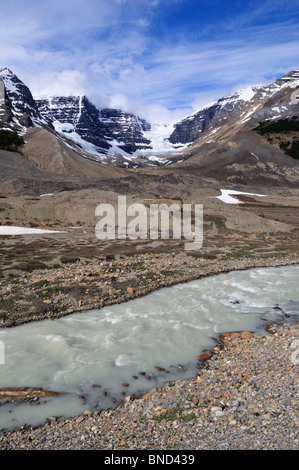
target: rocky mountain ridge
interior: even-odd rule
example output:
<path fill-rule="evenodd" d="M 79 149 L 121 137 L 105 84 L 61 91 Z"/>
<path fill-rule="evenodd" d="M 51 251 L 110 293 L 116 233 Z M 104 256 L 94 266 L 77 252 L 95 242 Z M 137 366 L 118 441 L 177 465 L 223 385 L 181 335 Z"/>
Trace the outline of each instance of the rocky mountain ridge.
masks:
<path fill-rule="evenodd" d="M 41 114 L 46 120 L 50 120 L 57 132 L 61 133 L 79 145 L 84 147 L 85 142 L 92 144 L 95 153 L 101 155 L 106 155 L 116 153 L 122 153 L 125 155 L 130 155 L 138 149 L 148 148 L 150 144 L 150 140 L 146 139 L 143 133 L 150 129 L 150 124 L 132 114 L 124 112 L 118 109 L 99 109 L 84 95 L 66 97 L 58 96 L 49 97 L 42 99 L 36 99 L 37 106 Z"/>
<path fill-rule="evenodd" d="M 177 152 L 173 159 L 180 168 L 191 168 L 202 175 L 229 182 L 233 184 L 248 184 L 252 182 L 259 185 L 274 185 L 281 181 L 286 181 L 291 184 L 298 187 L 299 163 L 298 143 L 299 139 L 298 125 L 299 113 L 299 70 L 295 70 L 270 85 L 261 87 L 247 100 L 236 105 L 233 109 L 207 129 L 200 132 L 198 136 L 185 150 Z M 204 113 L 209 113 L 209 107 Z M 217 112 L 222 112 L 218 107 Z"/>
<path fill-rule="evenodd" d="M 242 107 L 245 102 L 250 100 L 258 91 L 259 87 L 248 87 L 220 99 L 216 102 L 208 105 L 177 123 L 172 133 L 169 138 L 170 142 L 175 143 L 183 143 L 191 144 L 199 137 L 201 133 L 209 129 L 222 120 L 231 119 L 236 116 L 240 107 Z"/>
<path fill-rule="evenodd" d="M 155 133 L 151 124 L 137 117 L 121 111 L 105 109 L 97 111 L 97 122 L 100 122 L 100 138 L 104 139 L 103 146 L 105 155 L 111 156 L 109 162 L 121 166 L 125 165 L 136 167 L 146 163 L 152 165 L 170 164 L 177 161 L 186 159 L 193 151 L 193 145 L 198 146 L 201 139 L 209 135 L 209 141 L 213 141 L 218 132 L 231 126 L 240 129 L 248 123 L 254 126 L 263 121 L 281 119 L 287 116 L 292 117 L 298 115 L 298 94 L 296 90 L 299 86 L 299 70 L 295 70 L 266 86 L 250 86 L 226 96 L 196 112 L 165 130 L 156 125 Z M 84 141 L 94 142 L 94 133 L 91 129 L 90 136 L 84 135 L 85 129 L 78 126 Z M 68 127 L 68 137 L 76 143 L 76 139 Z M 64 128 L 56 122 L 56 131 L 61 132 Z M 40 110 L 45 119 L 49 119 L 50 115 Z M 72 125 L 71 119 L 67 119 L 64 125 Z"/>
<path fill-rule="evenodd" d="M 96 160 L 124 167 L 137 167 L 147 164 L 153 165 L 167 163 L 167 159 L 154 156 L 154 154 L 175 152 L 178 147 L 167 141 L 168 133 L 164 139 L 165 127 L 156 126 L 152 127 L 146 120 L 120 109 L 108 108 L 98 108 L 84 95 L 58 96 L 34 97 L 28 87 L 8 68 L 0 69 L 0 129 L 14 130 L 24 135 L 29 127 L 46 127 L 57 133 L 58 140 L 62 138 L 85 156 L 90 155 Z"/>
<path fill-rule="evenodd" d="M 44 127 L 55 133 L 57 137 L 85 157 L 120 167 L 132 167 L 178 164 L 184 162 L 188 165 L 195 160 L 205 167 L 211 156 L 219 163 L 219 155 L 229 154 L 231 159 L 239 145 L 233 138 L 241 133 L 250 131 L 263 122 L 295 118 L 299 116 L 299 69 L 291 72 L 267 86 L 250 86 L 222 98 L 187 117 L 173 126 L 155 127 L 141 118 L 118 109 L 98 109 L 85 95 L 71 96 L 56 96 L 34 99 L 28 87 L 15 76 L 10 69 L 0 69 L 0 128 L 15 130 L 25 133 L 29 127 Z M 268 149 L 268 159 L 284 156 L 286 149 L 297 148 L 298 134 L 293 132 L 284 142 L 284 136 L 268 137 L 268 143 L 273 144 Z M 253 156 L 256 145 L 252 144 L 252 134 L 250 134 L 245 154 Z M 258 144 L 264 146 L 265 136 Z M 248 159 L 243 157 L 242 165 Z"/>
<path fill-rule="evenodd" d="M 174 125 L 175 129 L 168 139 L 173 143 L 185 143 L 192 144 L 196 139 L 200 138 L 202 133 L 217 126 L 218 127 L 225 123 L 224 121 L 232 122 L 239 121 L 242 123 L 251 118 L 258 122 L 283 117 L 292 107 L 292 112 L 298 113 L 296 109 L 294 111 L 294 105 L 299 103 L 299 101 L 296 90 L 299 85 L 299 69 L 279 79 L 269 85 L 263 86 L 251 86 L 240 90 L 230 95 L 226 96 L 196 112 Z M 293 99 L 284 100 L 284 95 L 294 88 L 295 92 Z"/>
<path fill-rule="evenodd" d="M 47 125 L 51 127 L 51 122 L 43 118 L 40 113 L 36 103 L 29 88 L 8 68 L 0 69 L 0 82 L 2 85 L 0 89 L 0 128 L 5 128 L 25 133 L 28 127 L 40 126 Z"/>

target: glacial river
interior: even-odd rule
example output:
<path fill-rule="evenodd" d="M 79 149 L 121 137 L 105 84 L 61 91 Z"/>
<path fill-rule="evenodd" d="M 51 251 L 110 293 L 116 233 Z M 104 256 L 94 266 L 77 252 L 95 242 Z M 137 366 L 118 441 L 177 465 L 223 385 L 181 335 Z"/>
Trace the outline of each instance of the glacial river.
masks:
<path fill-rule="evenodd" d="M 122 401 L 125 395 L 143 393 L 164 383 L 193 376 L 198 369 L 198 358 L 202 351 L 213 347 L 220 332 L 242 330 L 263 331 L 264 322 L 282 317 L 282 311 L 274 307 L 279 305 L 290 320 L 299 318 L 299 265 L 282 267 L 253 269 L 214 276 L 159 290 L 143 297 L 125 303 L 71 315 L 55 320 L 43 320 L 0 331 L 0 340 L 5 352 L 3 364 L 0 363 L 0 388 L 11 387 L 40 387 L 62 393 L 59 397 L 41 399 L 31 403 L 7 404 L 2 401 L 0 408 L 0 428 L 12 429 L 24 424 L 35 425 L 45 422 L 51 416 L 75 416 L 87 410 L 99 410 L 114 406 Z M 158 372 L 157 367 L 166 369 Z"/>

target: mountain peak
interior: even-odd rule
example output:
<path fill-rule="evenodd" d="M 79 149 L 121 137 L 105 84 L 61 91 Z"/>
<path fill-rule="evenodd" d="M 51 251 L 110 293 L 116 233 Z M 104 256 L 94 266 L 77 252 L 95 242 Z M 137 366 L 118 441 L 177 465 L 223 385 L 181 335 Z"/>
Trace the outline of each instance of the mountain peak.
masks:
<path fill-rule="evenodd" d="M 4 103 L 5 113 L 2 109 L 2 117 L 0 127 L 2 127 L 4 122 L 5 126 L 18 131 L 25 132 L 27 127 L 37 126 L 48 124 L 41 116 L 38 110 L 30 90 L 8 67 L 6 67 L 0 70 L 0 80 L 3 82 L 5 91 L 5 105 Z"/>
<path fill-rule="evenodd" d="M 174 154 L 185 149 L 196 141 L 200 135 L 209 136 L 209 142 L 212 142 L 218 130 L 226 126 L 244 125 L 249 120 L 253 123 L 284 116 L 293 105 L 289 98 L 299 85 L 299 69 L 290 72 L 269 85 L 255 85 L 245 86 L 207 105 L 180 121 L 162 129 L 162 126 L 154 126 L 134 114 L 118 109 L 96 107 L 84 93 L 69 93 L 63 96 L 56 94 L 49 94 L 33 97 L 29 89 L 9 68 L 0 69 L 0 81 L 4 84 L 4 96 L 2 83 L 2 92 L 0 128 L 8 123 L 11 128 L 26 132 L 27 127 L 47 125 L 85 151 L 101 159 L 123 155 L 127 165 L 129 160 L 136 157 L 147 160 L 156 159 L 163 154 Z M 164 158 L 163 164 L 168 160 Z"/>
<path fill-rule="evenodd" d="M 97 155 L 103 156 L 118 153 L 128 156 L 140 148 L 148 148 L 149 143 L 148 139 L 144 137 L 144 132 L 150 128 L 149 124 L 133 115 L 116 109 L 99 109 L 83 94 L 66 96 L 50 96 L 39 99 L 36 98 L 37 105 L 42 116 L 52 122 L 56 131 L 64 135 L 78 144 L 84 149 Z"/>
<path fill-rule="evenodd" d="M 34 94 L 34 99 L 37 101 L 45 100 L 49 101 L 50 100 L 58 100 L 62 98 L 65 99 L 79 98 L 83 99 L 84 98 L 88 99 L 86 95 L 83 93 L 77 93 L 73 92 L 73 93 L 64 94 L 64 95 L 57 93 L 46 93 L 38 95 Z"/>
<path fill-rule="evenodd" d="M 14 75 L 14 73 L 9 68 L 5 67 L 5 68 L 0 69 L 0 76 L 9 75 Z"/>

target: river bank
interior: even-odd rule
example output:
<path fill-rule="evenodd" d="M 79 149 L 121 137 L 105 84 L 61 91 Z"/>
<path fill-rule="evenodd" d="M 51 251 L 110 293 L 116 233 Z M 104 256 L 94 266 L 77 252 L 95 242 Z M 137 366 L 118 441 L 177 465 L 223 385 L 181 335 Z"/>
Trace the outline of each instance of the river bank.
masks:
<path fill-rule="evenodd" d="M 268 325 L 268 333 L 262 335 L 247 333 L 222 336 L 221 342 L 206 356 L 203 368 L 192 379 L 172 382 L 137 399 L 133 396 L 126 396 L 123 406 L 100 412 L 87 412 L 74 418 L 50 418 L 45 425 L 36 427 L 26 426 L 13 431 L 2 431 L 0 435 L 0 449 L 139 449 L 288 449 L 298 449 L 298 425 L 296 408 L 298 401 L 298 365 L 291 362 L 292 345 L 298 337 L 298 323 L 282 324 Z M 41 294 L 40 281 L 54 282 L 59 281 L 62 287 L 82 276 L 80 283 L 85 293 L 84 302 L 73 298 L 73 311 L 69 305 L 57 315 L 50 309 L 36 316 L 23 316 L 19 324 L 36 319 L 49 318 L 49 314 L 56 317 L 91 308 L 98 308 L 98 300 L 90 286 L 95 280 L 97 270 L 101 269 L 101 281 L 108 291 L 105 305 L 126 301 L 161 287 L 226 272 L 264 266 L 275 266 L 298 264 L 298 258 L 288 256 L 254 260 L 249 259 L 227 260 L 221 265 L 218 260 L 204 261 L 187 254 L 138 254 L 131 258 L 117 257 L 113 260 L 89 261 L 82 260 L 64 266 L 62 270 L 34 271 L 31 276 L 25 275 L 19 285 L 18 294 L 24 302 L 21 292 L 30 292 L 31 296 Z M 111 285 L 115 285 L 115 279 L 126 283 L 124 297 L 117 297 L 117 289 L 113 289 L 114 295 L 111 299 Z M 44 305 L 56 305 L 55 300 L 59 299 L 59 306 L 63 305 L 63 296 L 54 289 Z M 146 288 L 142 282 L 149 272 L 149 266 L 154 277 L 148 279 Z M 15 321 L 2 324 L 8 328 L 15 325 Z M 257 432 L 261 438 L 257 440 L 253 437 Z M 32 401 L 28 399 L 28 406 L 32 406 Z M 2 290 L 9 286 L 1 284 Z M 173 274 L 167 278 L 166 272 Z M 241 441 L 237 436 L 242 433 Z"/>
<path fill-rule="evenodd" d="M 206 361 L 203 371 L 190 380 L 176 381 L 135 400 L 133 396 L 124 397 L 124 404 L 114 409 L 100 412 L 87 412 L 74 418 L 50 418 L 46 425 L 35 427 L 27 426 L 11 431 L 0 431 L 0 449 L 186 449 L 289 449 L 298 448 L 295 419 L 297 394 L 294 385 L 298 367 L 290 362 L 291 345 L 298 337 L 298 324 L 273 325 L 272 344 L 269 343 L 269 335 L 261 336 L 255 335 L 230 339 Z M 295 244 L 279 255 L 279 243 L 276 239 L 266 250 L 257 243 L 247 248 L 242 238 L 239 246 L 207 247 L 199 254 L 186 252 L 178 249 L 155 252 L 112 253 L 87 256 L 85 245 L 76 251 L 75 246 L 65 254 L 61 253 L 56 265 L 55 256 L 59 246 L 65 246 L 65 238 L 61 235 L 60 243 L 48 236 L 44 248 L 42 238 L 38 244 L 39 263 L 35 263 L 34 256 L 28 257 L 29 242 L 22 243 L 22 238 L 5 240 L 5 256 L 9 257 L 8 269 L 0 279 L 0 327 L 7 328 L 45 319 L 54 319 L 77 312 L 81 312 L 131 300 L 161 288 L 223 273 L 260 267 L 286 266 L 299 263 L 299 254 Z M 17 259 L 19 249 L 27 256 L 26 269 L 22 269 L 22 261 Z M 247 375 L 255 385 L 243 387 L 242 377 Z M 51 263 L 46 264 L 48 253 L 51 248 L 53 252 Z M 37 397 L 29 397 L 27 406 L 33 406 Z M 269 383 L 269 373 L 272 369 L 278 371 Z M 260 410 L 252 410 L 259 395 Z M 278 411 L 278 415 L 268 410 L 272 403 Z M 272 394 L 271 389 L 275 390 L 280 379 L 283 386 Z M 252 357 L 250 370 L 244 374 L 248 367 L 247 360 Z M 239 374 L 237 379 L 242 382 L 233 382 L 235 371 Z M 283 353 L 281 367 L 276 360 Z M 261 440 L 254 439 L 258 432 Z M 249 349 L 244 356 L 244 346 Z M 203 379 L 199 388 L 199 376 Z M 285 406 L 284 390 L 287 390 Z M 260 362 L 269 365 L 261 367 Z"/>
<path fill-rule="evenodd" d="M 228 272 L 259 267 L 268 267 L 281 266 L 299 263 L 299 254 L 295 252 L 289 255 L 268 257 L 241 257 L 233 260 L 227 257 L 213 259 L 193 255 L 186 252 L 177 253 L 144 253 L 131 256 L 117 255 L 93 260 L 81 258 L 76 261 L 69 261 L 51 268 L 35 269 L 31 272 L 20 272 L 0 280 L 0 327 L 12 327 L 32 321 L 38 321 L 44 319 L 54 319 L 77 312 L 101 308 L 108 305 L 125 302 L 134 298 L 141 297 L 158 289 L 193 280 Z"/>
<path fill-rule="evenodd" d="M 188 380 L 167 383 L 161 389 L 154 389 L 141 398 L 128 397 L 124 405 L 100 412 L 87 411 L 80 416 L 68 419 L 61 418 L 49 418 L 47 424 L 37 427 L 25 426 L 15 431 L 0 431 L 0 449 L 71 450 L 176 450 L 298 450 L 298 364 L 295 346 L 299 331 L 299 323 L 287 324 L 270 324 L 264 334 L 254 334 L 247 332 L 221 335 L 221 341 L 214 349 L 213 354 L 204 364 L 195 377 Z"/>

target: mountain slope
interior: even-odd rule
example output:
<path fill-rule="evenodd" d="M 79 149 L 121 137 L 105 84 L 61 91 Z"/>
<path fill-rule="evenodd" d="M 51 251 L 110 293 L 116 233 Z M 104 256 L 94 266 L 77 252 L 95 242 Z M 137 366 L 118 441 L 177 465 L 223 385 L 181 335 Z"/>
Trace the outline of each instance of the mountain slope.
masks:
<path fill-rule="evenodd" d="M 0 194 L 29 195 L 38 196 L 39 194 L 73 190 L 88 187 L 100 187 L 100 181 L 108 181 L 112 179 L 120 179 L 127 176 L 126 170 L 96 161 L 89 155 L 81 155 L 75 145 L 71 146 L 63 139 L 58 139 L 56 131 L 43 127 L 32 127 L 27 130 L 25 138 L 26 142 L 22 149 L 22 154 L 0 150 Z"/>
<path fill-rule="evenodd" d="M 278 181 L 287 181 L 297 185 L 299 172 L 298 161 L 287 154 L 281 142 L 292 140 L 288 145 L 291 149 L 293 139 L 296 143 L 299 135 L 292 130 L 291 134 L 278 135 L 276 140 L 273 135 L 263 135 L 258 132 L 260 123 L 277 122 L 286 119 L 295 121 L 299 114 L 299 102 L 298 98 L 299 84 L 299 70 L 296 70 L 267 86 L 257 88 L 250 99 L 240 101 L 237 96 L 234 104 L 225 99 L 220 100 L 215 104 L 185 121 L 177 128 L 189 126 L 189 135 L 194 132 L 200 117 L 206 122 L 206 128 L 199 132 L 198 138 L 185 149 L 177 153 L 173 159 L 179 165 L 196 167 L 200 174 L 236 183 L 245 183 L 255 181 L 264 184 L 274 184 Z M 219 119 L 213 122 L 214 117 L 218 114 Z M 225 106 L 220 106 L 229 103 L 229 109 Z"/>
<path fill-rule="evenodd" d="M 153 157 L 151 137 L 147 136 L 151 131 L 150 124 L 137 116 L 118 109 L 98 109 L 85 95 L 62 97 L 51 97 L 34 99 L 28 87 L 8 68 L 0 69 L 0 129 L 12 130 L 22 134 L 26 133 L 27 129 L 33 127 L 45 127 L 56 131 L 58 139 L 62 139 L 74 148 L 84 156 L 91 156 L 95 160 L 103 161 L 118 166 L 124 167 L 128 166 L 133 167 L 143 166 L 149 162 L 150 164 L 163 163 L 163 159 Z M 142 157 L 143 152 L 148 152 L 151 158 L 148 160 Z M 167 147 L 173 147 L 168 142 Z"/>
<path fill-rule="evenodd" d="M 257 122 L 280 117 L 298 102 L 298 98 L 296 92 L 293 98 L 284 99 L 284 96 L 290 92 L 295 91 L 299 86 L 299 70 L 296 70 L 283 77 L 270 85 L 262 86 L 253 86 L 242 89 L 230 95 L 226 96 L 196 112 L 176 124 L 173 133 L 169 136 L 169 141 L 173 143 L 193 143 L 196 139 L 200 138 L 202 133 L 210 129 L 224 125 L 239 121 L 240 124 L 246 122 L 249 118 L 254 116 Z"/>
<path fill-rule="evenodd" d="M 30 91 L 9 69 L 1 69 L 0 74 L 0 128 L 15 130 L 24 134 L 32 127 L 42 127 L 52 132 L 52 137 L 57 139 L 57 144 L 86 159 L 120 167 L 138 167 L 173 164 L 196 167 L 202 174 L 210 177 L 223 178 L 233 182 L 242 182 L 254 179 L 256 174 L 260 180 L 273 182 L 278 179 L 289 178 L 297 181 L 298 132 L 294 123 L 299 115 L 299 70 L 293 71 L 270 85 L 248 87 L 223 98 L 191 115 L 173 126 L 154 126 L 132 114 L 116 109 L 99 109 L 85 96 L 51 97 L 35 100 Z M 31 148 L 37 147 L 42 155 L 47 155 L 46 150 L 40 147 L 38 142 L 32 143 L 41 134 L 30 132 Z M 290 121 L 294 128 L 286 132 L 281 132 L 280 123 L 283 119 Z M 276 132 L 267 125 L 268 121 L 277 123 Z"/>
<path fill-rule="evenodd" d="M 238 117 L 239 110 L 243 104 L 251 99 L 259 89 L 258 87 L 248 87 L 220 99 L 215 103 L 213 103 L 194 113 L 183 120 L 176 124 L 174 130 L 168 140 L 173 143 L 192 143 L 199 137 L 201 133 L 207 130 L 216 124 L 219 124 L 228 119 L 231 121 Z"/>
<path fill-rule="evenodd" d="M 129 155 L 135 152 L 137 148 L 148 148 L 150 141 L 144 137 L 143 132 L 149 129 L 150 125 L 143 120 L 131 114 L 115 109 L 98 109 L 84 95 L 64 97 L 62 96 L 57 96 L 35 99 L 41 114 L 46 120 L 50 120 L 53 124 L 56 131 L 64 135 L 87 151 L 94 151 L 94 153 L 102 156 L 110 154 L 120 153 L 124 155 Z"/>
<path fill-rule="evenodd" d="M 39 111 L 36 103 L 28 87 L 8 68 L 3 68 L 0 72 L 0 127 L 25 132 L 27 127 L 47 125 L 51 126 L 50 122 L 42 117 Z"/>

